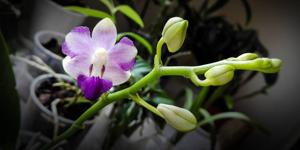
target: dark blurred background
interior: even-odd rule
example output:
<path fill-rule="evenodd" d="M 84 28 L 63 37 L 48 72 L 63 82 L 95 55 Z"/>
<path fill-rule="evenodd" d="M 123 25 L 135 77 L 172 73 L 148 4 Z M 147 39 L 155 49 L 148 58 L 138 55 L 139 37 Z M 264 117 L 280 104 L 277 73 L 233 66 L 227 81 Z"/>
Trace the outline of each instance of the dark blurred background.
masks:
<path fill-rule="evenodd" d="M 300 1 L 290 0 L 285 1 L 281 0 L 268 1 L 252 0 L 251 4 L 253 11 L 253 19 L 249 26 L 257 29 L 261 40 L 269 51 L 271 57 L 276 57 L 283 60 L 283 66 L 276 85 L 270 89 L 266 95 L 259 95 L 253 98 L 243 101 L 237 102 L 237 109 L 247 114 L 261 123 L 271 131 L 271 135 L 267 136 L 256 132 L 250 135 L 250 136 L 242 145 L 241 149 L 250 150 L 270 150 L 274 149 L 285 150 L 289 149 L 300 139 L 300 121 L 299 117 L 300 113 L 300 100 L 299 95 L 300 80 L 296 79 L 299 77 L 300 69 L 300 51 L 299 47 L 300 37 L 300 27 Z M 228 16 L 228 19 L 235 21 L 242 21 L 242 16 L 238 2 L 237 0 L 236 3 L 230 3 L 224 10 Z M 262 78 L 257 78 L 240 91 L 247 92 L 255 87 L 257 88 L 261 86 L 263 82 Z M 295 149 L 300 149 L 300 147 L 295 147 Z"/>
<path fill-rule="evenodd" d="M 248 27 L 258 30 L 259 38 L 269 52 L 269 56 L 279 58 L 283 60 L 283 65 L 277 83 L 273 87 L 268 90 L 267 94 L 254 97 L 246 100 L 240 101 L 236 104 L 236 110 L 243 112 L 253 119 L 259 122 L 271 132 L 269 136 L 257 131 L 251 133 L 241 144 L 240 149 L 245 150 L 296 150 L 300 149 L 300 98 L 298 97 L 300 92 L 300 80 L 297 78 L 300 73 L 300 48 L 300 0 L 250 0 L 252 11 L 252 20 Z M 220 11 L 216 13 L 223 15 L 233 23 L 238 22 L 243 22 L 245 14 L 239 0 L 233 0 Z M 243 95 L 263 86 L 264 84 L 263 78 L 259 75 L 247 85 L 243 87 L 238 95 Z M 155 16 L 155 6 L 146 13 L 145 25 L 149 24 L 153 18 L 148 16 Z M 8 38 L 12 38 L 17 30 L 11 31 L 2 29 Z M 98 3 L 97 1 L 87 1 L 86 4 L 96 7 Z M 23 3 L 19 0 L 10 2 L 19 6 Z M 136 7 L 143 3 L 143 1 L 136 0 Z M 12 22 L 16 20 L 13 18 L 4 18 Z M 121 26 L 121 31 L 126 30 L 126 26 Z M 194 0 L 194 4 L 200 1 Z M 18 25 L 12 24 L 15 28 Z M 92 24 L 91 21 L 86 24 Z M 196 140 L 190 142 L 197 142 Z"/>

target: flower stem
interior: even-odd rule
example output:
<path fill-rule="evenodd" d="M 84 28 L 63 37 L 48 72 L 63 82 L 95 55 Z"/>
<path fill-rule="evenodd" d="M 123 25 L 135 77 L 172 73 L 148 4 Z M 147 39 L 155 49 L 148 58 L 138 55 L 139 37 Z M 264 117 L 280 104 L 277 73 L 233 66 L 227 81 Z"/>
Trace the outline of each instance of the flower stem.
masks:
<path fill-rule="evenodd" d="M 221 86 L 216 89 L 207 101 L 204 106 L 205 108 L 209 108 L 216 100 L 222 96 L 223 96 L 223 94 L 227 88 L 229 86 L 227 85 L 223 86 Z"/>
<path fill-rule="evenodd" d="M 164 41 L 162 37 L 161 37 L 157 44 L 156 51 L 156 55 L 154 59 L 155 59 L 154 62 L 154 66 L 157 68 L 162 65 L 161 57 L 162 51 L 162 47 L 164 43 Z"/>
<path fill-rule="evenodd" d="M 162 118 L 164 118 L 162 114 L 154 107 L 148 103 L 140 97 L 137 95 L 132 95 L 130 96 L 133 101 L 149 110 L 155 114 L 161 117 Z"/>
<path fill-rule="evenodd" d="M 155 57 L 155 68 L 140 80 L 131 86 L 127 88 L 117 92 L 113 93 L 101 98 L 92 106 L 87 110 L 74 122 L 72 126 L 63 133 L 57 137 L 50 143 L 46 145 L 43 149 L 47 149 L 50 148 L 61 141 L 70 137 L 79 130 L 83 128 L 83 123 L 87 120 L 93 116 L 100 110 L 107 105 L 113 102 L 127 98 L 131 95 L 135 95 L 140 89 L 144 87 L 149 83 L 153 82 L 157 80 L 162 76 L 182 76 L 191 80 L 195 85 L 200 86 L 210 86 L 207 83 L 199 79 L 197 75 L 203 74 L 208 70 L 213 67 L 220 65 L 232 65 L 235 69 L 240 70 L 252 70 L 261 71 L 259 64 L 257 60 L 242 61 L 235 61 L 228 59 L 208 64 L 199 66 L 162 66 L 161 59 L 161 49 L 164 42 L 162 38 L 158 41 L 157 49 L 157 53 Z M 134 99 L 137 103 L 145 107 L 156 114 L 160 116 L 160 114 L 156 112 L 152 106 L 147 103 L 145 103 L 139 99 Z"/>
<path fill-rule="evenodd" d="M 127 88 L 117 92 L 110 94 L 106 97 L 105 98 L 101 97 L 98 101 L 82 114 L 72 125 L 72 126 L 63 133 L 57 137 L 50 143 L 46 145 L 41 149 L 48 149 L 55 145 L 61 141 L 70 137 L 78 131 L 84 127 L 83 124 L 84 122 L 96 114 L 96 113 L 107 105 L 115 101 L 121 100 L 125 98 L 129 97 L 130 94 L 134 94 L 143 87 L 159 78 L 158 71 L 154 69 L 143 78 L 131 86 Z"/>
<path fill-rule="evenodd" d="M 202 106 L 204 101 L 206 98 L 209 91 L 209 87 L 203 87 L 196 98 L 193 104 L 192 103 L 191 111 L 196 117 L 197 118 L 199 117 L 199 113 L 198 109 Z"/>

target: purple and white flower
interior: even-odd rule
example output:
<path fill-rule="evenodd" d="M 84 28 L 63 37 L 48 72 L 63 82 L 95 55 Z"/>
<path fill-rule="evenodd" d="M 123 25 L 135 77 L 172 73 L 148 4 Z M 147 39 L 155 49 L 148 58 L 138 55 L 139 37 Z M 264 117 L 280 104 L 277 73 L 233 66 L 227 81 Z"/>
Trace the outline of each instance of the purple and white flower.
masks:
<path fill-rule="evenodd" d="M 85 97 L 90 100 L 96 100 L 104 93 L 111 89 L 112 86 L 121 84 L 129 80 L 131 74 L 130 71 L 133 67 L 135 63 L 135 57 L 137 54 L 137 50 L 132 41 L 126 37 L 122 38 L 117 44 L 116 42 L 117 32 L 114 23 L 110 19 L 106 18 L 98 23 L 94 28 L 91 35 L 89 29 L 89 28 L 82 26 L 76 27 L 71 30 L 72 31 L 65 36 L 65 41 L 62 45 L 62 51 L 66 56 L 63 60 L 63 68 L 68 74 L 75 78 Z"/>

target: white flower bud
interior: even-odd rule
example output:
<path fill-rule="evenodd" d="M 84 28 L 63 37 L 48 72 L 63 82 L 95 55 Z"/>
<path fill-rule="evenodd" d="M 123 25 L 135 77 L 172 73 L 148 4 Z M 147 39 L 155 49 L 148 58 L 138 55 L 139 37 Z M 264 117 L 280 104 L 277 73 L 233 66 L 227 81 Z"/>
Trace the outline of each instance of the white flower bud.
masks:
<path fill-rule="evenodd" d="M 188 21 L 183 19 L 179 17 L 174 17 L 170 19 L 169 19 L 165 25 L 163 29 L 162 34 L 163 39 L 167 46 L 169 51 L 173 53 L 179 50 L 183 44 L 183 43 L 185 39 L 187 29 L 188 25 Z"/>
<path fill-rule="evenodd" d="M 218 65 L 220 66 L 216 66 L 208 70 L 204 75 L 206 78 L 206 82 L 209 82 L 210 85 L 216 86 L 223 85 L 229 82 L 233 79 L 234 73 L 235 68 L 233 66 L 229 65 Z"/>
<path fill-rule="evenodd" d="M 176 106 L 164 104 L 160 104 L 157 106 L 157 110 L 161 113 L 168 124 L 179 131 L 186 132 L 194 129 L 197 125 L 197 121 L 195 117 L 191 112 L 187 110 Z"/>

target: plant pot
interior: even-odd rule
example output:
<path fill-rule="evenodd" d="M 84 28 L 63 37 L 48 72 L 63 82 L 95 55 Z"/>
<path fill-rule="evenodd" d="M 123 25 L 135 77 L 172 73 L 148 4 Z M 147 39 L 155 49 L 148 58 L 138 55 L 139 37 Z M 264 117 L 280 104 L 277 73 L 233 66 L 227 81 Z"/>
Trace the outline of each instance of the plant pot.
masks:
<path fill-rule="evenodd" d="M 176 144 L 169 147 L 167 149 L 177 150 L 186 149 L 192 150 L 196 149 L 203 150 L 211 150 L 211 145 L 210 134 L 201 128 L 198 128 L 194 130 L 185 134 Z M 176 130 L 173 128 L 167 125 L 164 129 L 162 134 L 168 139 L 172 139 L 175 134 Z M 217 140 L 214 150 L 220 150 L 219 142 Z"/>
<path fill-rule="evenodd" d="M 33 132 L 21 130 L 20 132 L 18 141 L 17 150 L 38 150 L 42 148 L 42 146 L 43 146 L 51 141 L 52 140 L 45 136 L 40 133 Z M 55 149 L 59 150 L 63 150 L 62 145 L 58 144 L 56 148 Z"/>
<path fill-rule="evenodd" d="M 36 91 L 41 85 L 43 83 L 49 80 L 49 79 L 54 76 L 47 74 L 37 77 L 32 83 L 30 89 L 30 96 L 25 107 L 24 113 L 25 113 L 22 119 L 22 126 L 21 124 L 22 129 L 23 129 L 36 132 L 40 132 L 45 135 L 52 138 L 53 137 L 54 125 L 55 124 L 54 117 L 53 113 L 43 105 L 37 96 Z M 85 134 L 85 133 L 94 122 L 94 120 L 89 120 L 84 123 L 85 127 L 86 130 L 79 133 L 69 139 L 69 145 L 71 149 L 74 149 L 78 144 L 81 140 Z M 58 116 L 58 125 L 59 129 L 58 131 L 59 135 L 61 133 L 71 126 L 74 121 L 70 119 L 66 118 L 62 116 Z M 66 81 L 72 81 L 72 79 L 68 76 L 61 74 L 57 74 L 59 78 L 60 78 Z"/>
<path fill-rule="evenodd" d="M 151 150 L 155 149 L 166 150 L 170 150 L 170 149 L 174 150 L 191 149 L 189 150 L 197 149 L 206 150 L 210 150 L 211 148 L 210 136 L 207 132 L 200 128 L 194 131 L 187 133 L 176 145 L 172 145 L 169 140 L 171 134 L 173 134 L 175 130 L 172 128 L 168 126 L 167 125 L 161 133 L 159 132 L 153 133 L 151 127 L 145 127 L 143 130 L 147 132 L 153 134 L 148 134 L 140 136 L 133 138 L 134 135 L 130 137 L 129 138 L 123 135 L 118 139 L 117 140 L 115 144 L 111 149 L 114 150 L 124 149 L 126 146 L 126 149 L 145 150 Z M 220 150 L 218 142 L 214 150 Z M 138 129 L 136 133 L 137 133 L 141 132 Z"/>
<path fill-rule="evenodd" d="M 158 133 L 155 134 L 152 134 L 154 135 L 144 137 L 138 140 L 133 140 L 123 135 L 117 140 L 115 144 L 111 149 L 113 150 L 117 150 L 124 149 L 126 146 L 126 149 L 145 150 L 151 150 L 155 149 L 166 150 L 170 149 L 172 147 L 167 138 L 162 135 Z"/>
<path fill-rule="evenodd" d="M 218 137 L 218 141 L 220 142 L 220 146 L 222 150 L 230 150 L 239 149 L 240 144 L 247 138 L 253 129 L 253 127 L 247 122 L 241 120 L 235 119 L 231 119 L 229 120 L 228 120 L 220 127 Z"/>
<path fill-rule="evenodd" d="M 51 0 L 25 0 L 24 3 L 23 17 L 20 26 L 22 33 L 27 39 L 32 40 L 37 32 L 43 30 L 48 30 L 66 34 L 67 33 L 74 27 L 79 25 L 83 23 L 86 17 L 84 15 L 77 13 L 64 9 L 64 7 L 56 3 Z"/>
<path fill-rule="evenodd" d="M 78 150 L 101 150 L 103 146 L 103 142 L 105 138 L 108 133 L 110 122 L 110 118 L 108 117 L 108 113 L 110 110 L 112 105 L 109 105 L 102 110 L 99 116 L 95 118 L 95 123 L 90 129 L 87 133 L 83 140 L 81 142 L 77 149 Z"/>
<path fill-rule="evenodd" d="M 30 90 L 30 85 L 33 80 L 33 76 L 30 73 L 28 69 L 29 66 L 26 64 L 20 61 L 13 59 L 12 58 L 13 69 L 15 77 L 16 85 L 16 89 L 21 100 L 25 102 L 26 102 L 29 96 Z"/>
<path fill-rule="evenodd" d="M 62 63 L 63 57 L 58 54 L 61 50 L 60 45 L 63 43 L 65 35 L 57 32 L 51 31 L 40 31 L 36 33 L 34 37 L 34 44 L 33 53 L 39 57 L 56 72 L 63 73 L 64 71 L 62 65 Z M 53 48 L 47 48 L 46 45 L 51 45 L 49 46 Z M 55 49 L 56 53 L 54 51 Z"/>
<path fill-rule="evenodd" d="M 115 150 L 127 148 L 125 149 L 135 149 L 139 150 L 154 149 L 166 149 L 167 143 L 168 143 L 167 139 L 162 136 L 162 135 L 158 133 L 155 123 L 149 118 L 147 118 L 140 127 L 139 127 L 132 133 L 130 137 L 128 137 L 124 135 L 122 135 L 118 138 L 112 140 L 116 140 L 114 144 L 109 149 Z M 109 126 L 111 122 L 109 115 L 113 105 L 109 105 L 102 110 L 100 114 L 97 118 L 95 123 L 88 132 L 87 134 L 79 146 L 77 150 L 98 150 L 105 149 L 103 145 L 107 134 L 109 134 Z"/>

